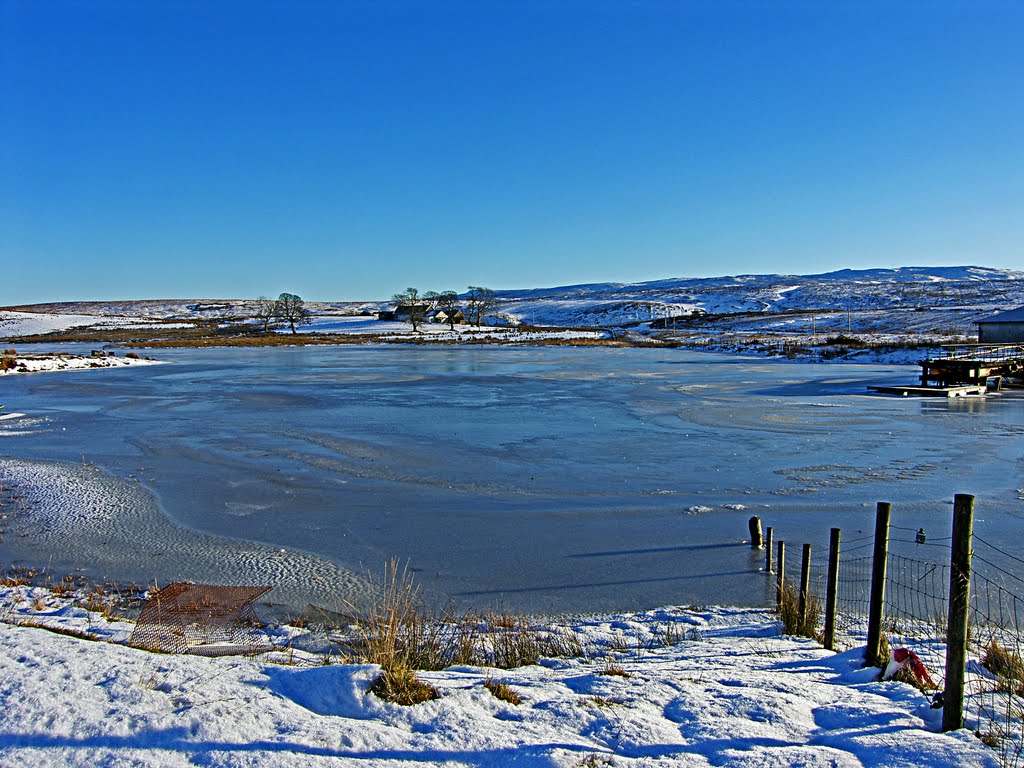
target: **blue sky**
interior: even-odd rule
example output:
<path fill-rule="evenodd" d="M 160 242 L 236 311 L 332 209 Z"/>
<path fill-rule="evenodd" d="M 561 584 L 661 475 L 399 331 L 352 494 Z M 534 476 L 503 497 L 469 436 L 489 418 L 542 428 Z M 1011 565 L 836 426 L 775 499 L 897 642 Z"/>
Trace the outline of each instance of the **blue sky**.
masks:
<path fill-rule="evenodd" d="M 567 2 L 119 2 L 0 0 L 0 304 L 79 299 L 252 296 L 290 291 L 309 299 L 380 299 L 411 285 L 424 290 L 463 290 L 470 284 L 502 288 L 746 273 L 811 273 L 841 268 L 971 264 L 1024 269 L 1024 2 L 1002 2 Z"/>

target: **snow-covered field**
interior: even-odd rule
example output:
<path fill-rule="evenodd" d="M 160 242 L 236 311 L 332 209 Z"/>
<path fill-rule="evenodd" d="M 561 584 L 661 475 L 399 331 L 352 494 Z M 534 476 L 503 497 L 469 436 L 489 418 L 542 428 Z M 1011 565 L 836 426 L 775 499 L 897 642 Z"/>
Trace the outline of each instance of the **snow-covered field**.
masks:
<path fill-rule="evenodd" d="M 104 330 L 120 328 L 148 328 L 157 327 L 169 330 L 191 327 L 187 324 L 158 322 L 155 318 L 121 315 L 97 314 L 78 314 L 59 311 L 49 312 L 36 312 L 2 311 L 0 315 L 0 338 L 39 335 L 79 328 L 100 329 Z"/>
<path fill-rule="evenodd" d="M 702 766 L 844 768 L 997 768 L 996 754 L 967 731 L 939 734 L 940 714 L 919 691 L 903 683 L 877 681 L 878 670 L 861 668 L 861 649 L 834 655 L 808 640 L 780 635 L 774 616 L 759 610 L 675 608 L 635 614 L 577 620 L 569 626 L 589 651 L 587 659 L 544 659 L 537 665 L 508 670 L 460 666 L 419 675 L 440 690 L 439 700 L 406 708 L 385 702 L 367 691 L 379 668 L 360 664 L 324 664 L 316 653 L 300 650 L 304 636 L 286 627 L 272 631 L 281 651 L 254 658 L 157 655 L 125 646 L 132 624 L 108 621 L 38 587 L 0 588 L 0 766 L 413 766 Z M 518 706 L 496 699 L 482 684 L 488 679 L 509 685 L 522 699 Z M 19 624 L 34 622 L 90 634 L 92 641 Z"/>

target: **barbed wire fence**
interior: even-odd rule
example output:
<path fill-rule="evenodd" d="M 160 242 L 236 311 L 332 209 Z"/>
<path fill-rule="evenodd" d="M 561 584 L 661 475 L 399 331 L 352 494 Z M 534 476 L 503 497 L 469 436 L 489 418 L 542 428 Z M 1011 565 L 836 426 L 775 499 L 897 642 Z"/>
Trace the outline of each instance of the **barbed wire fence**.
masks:
<path fill-rule="evenodd" d="M 834 650 L 847 650 L 868 643 L 865 656 L 872 661 L 871 635 L 873 580 L 881 577 L 884 583 L 883 599 L 875 612 L 881 634 L 874 660 L 884 670 L 895 648 L 907 648 L 920 658 L 940 692 L 933 701 L 933 706 L 951 707 L 958 725 L 949 725 L 944 711 L 944 729 L 965 726 L 995 750 L 1003 767 L 1024 768 L 1024 576 L 1024 559 L 968 530 L 967 548 L 970 591 L 966 611 L 966 641 L 957 641 L 955 610 L 951 615 L 951 588 L 958 583 L 953 574 L 959 574 L 953 537 L 926 537 L 924 530 L 889 524 L 887 517 L 881 551 L 878 532 L 843 541 L 839 547 L 831 639 L 828 635 L 828 616 L 823 641 Z M 828 553 L 817 553 L 810 565 L 810 589 L 820 596 L 829 591 Z M 913 556 L 888 551 L 890 528 L 904 551 L 913 542 Z M 787 575 L 800 573 L 800 563 L 787 566 Z M 879 551 L 884 555 L 884 567 L 875 561 Z M 962 645 L 963 655 L 957 658 L 955 648 Z M 957 662 L 964 666 L 963 672 L 956 673 Z M 959 660 L 947 669 L 951 657 Z M 973 520 L 973 498 L 969 497 Z"/>

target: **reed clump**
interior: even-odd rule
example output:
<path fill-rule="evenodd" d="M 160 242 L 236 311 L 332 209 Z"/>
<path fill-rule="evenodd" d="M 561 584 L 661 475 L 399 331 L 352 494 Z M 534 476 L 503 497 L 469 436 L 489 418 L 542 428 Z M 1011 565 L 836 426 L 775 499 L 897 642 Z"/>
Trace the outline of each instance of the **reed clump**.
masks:
<path fill-rule="evenodd" d="M 404 695 L 413 685 L 414 671 L 440 670 L 455 665 L 485 666 L 507 669 L 534 664 L 543 657 L 584 656 L 582 645 L 572 631 L 533 625 L 524 615 L 509 612 L 459 613 L 450 609 L 437 614 L 427 609 L 422 593 L 407 567 L 392 559 L 385 567 L 382 578 L 368 577 L 375 597 L 366 608 L 354 611 L 358 632 L 353 645 L 345 650 L 345 655 L 379 665 L 383 672 L 371 691 L 396 703 L 415 698 L 418 694 Z"/>
<path fill-rule="evenodd" d="M 497 682 L 488 677 L 483 682 L 483 686 L 496 698 L 513 705 L 519 705 L 521 702 L 521 698 L 508 684 L 501 682 Z"/>
<path fill-rule="evenodd" d="M 1001 692 L 1013 693 L 1024 697 L 1024 662 L 1018 652 L 1008 649 L 999 643 L 996 638 L 992 638 L 986 647 L 985 652 L 981 660 L 981 665 L 997 676 L 998 680 L 997 690 Z"/>
<path fill-rule="evenodd" d="M 807 594 L 805 608 L 801 615 L 799 593 L 794 585 L 787 581 L 783 585 L 782 597 L 779 603 L 778 611 L 784 634 L 819 639 L 820 616 L 822 607 L 820 598 L 810 590 Z"/>

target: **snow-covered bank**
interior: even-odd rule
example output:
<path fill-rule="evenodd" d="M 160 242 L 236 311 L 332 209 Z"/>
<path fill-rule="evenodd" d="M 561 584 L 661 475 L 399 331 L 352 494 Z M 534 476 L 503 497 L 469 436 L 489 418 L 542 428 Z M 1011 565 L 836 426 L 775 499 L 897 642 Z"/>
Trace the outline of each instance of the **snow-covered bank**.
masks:
<path fill-rule="evenodd" d="M 158 364 L 160 361 L 131 354 L 121 357 L 112 354 L 83 356 L 58 353 L 46 354 L 16 354 L 4 355 L 4 365 L 0 366 L 0 375 L 7 375 L 19 373 L 46 372 L 73 370 L 81 370 Z"/>
<path fill-rule="evenodd" d="M 312 317 L 310 323 L 302 328 L 303 332 L 327 335 L 344 335 L 373 336 L 378 342 L 401 341 L 456 343 L 492 342 L 523 343 L 553 340 L 604 339 L 610 336 L 609 331 L 584 329 L 558 328 L 522 330 L 518 327 L 457 325 L 453 329 L 447 324 L 426 322 L 420 323 L 417 332 L 412 332 L 409 322 L 381 321 L 374 317 L 321 315 Z M 289 334 L 288 328 L 280 328 L 279 333 Z"/>
<path fill-rule="evenodd" d="M 461 666 L 419 675 L 440 690 L 441 699 L 409 708 L 386 703 L 367 692 L 378 668 L 367 665 L 322 665 L 319 656 L 298 651 L 250 659 L 155 655 L 121 645 L 132 629 L 127 622 L 110 623 L 38 588 L 0 588 L 0 707 L 0 766 L 340 766 L 448 765 L 453 766 L 748 766 L 996 768 L 995 754 L 967 732 L 935 733 L 938 716 L 921 693 L 902 683 L 874 681 L 877 670 L 861 670 L 859 651 L 835 655 L 807 640 L 781 636 L 773 616 L 765 611 L 726 609 L 671 609 L 577 621 L 572 628 L 591 653 L 584 659 L 552 659 L 510 671 Z M 58 625 L 115 641 L 96 642 L 13 624 L 27 620 Z M 506 683 L 522 698 L 519 706 L 497 700 L 482 684 L 487 678 Z"/>
<path fill-rule="evenodd" d="M 948 340 L 937 340 L 932 343 L 924 339 L 917 339 L 912 343 L 889 342 L 883 337 L 860 335 L 852 345 L 832 344 L 823 339 L 792 337 L 781 337 L 768 340 L 760 338 L 745 339 L 706 337 L 688 340 L 680 340 L 682 347 L 696 351 L 713 352 L 769 359 L 800 362 L 848 364 L 917 365 L 921 360 L 938 354 L 943 344 L 954 343 Z"/>

